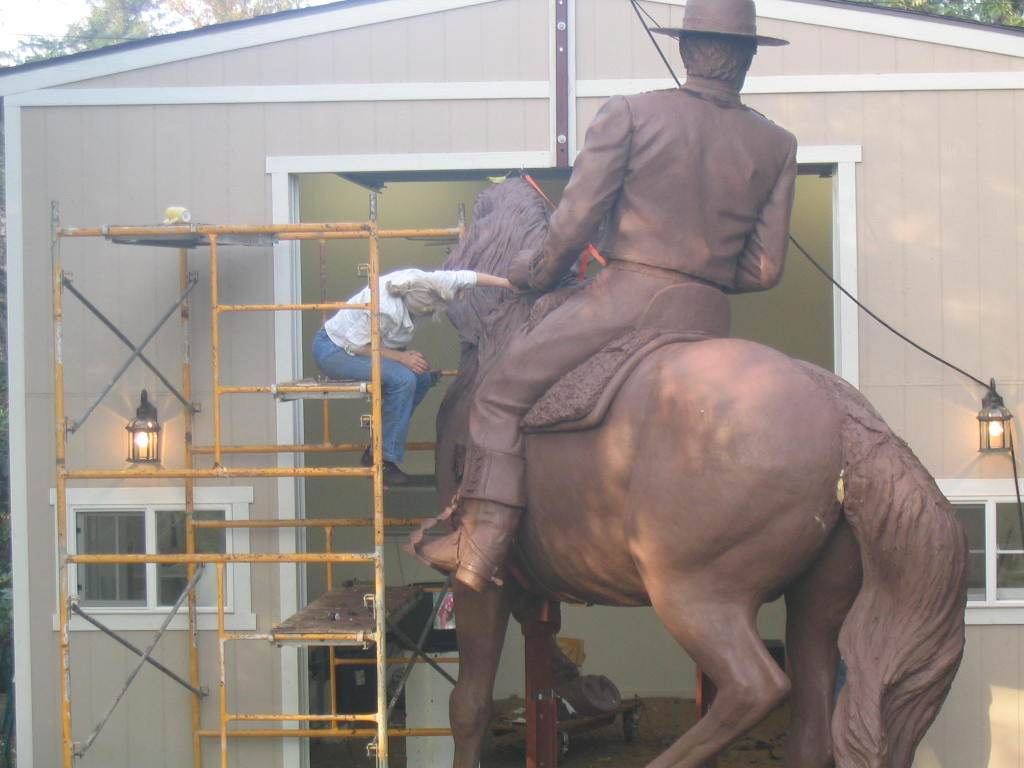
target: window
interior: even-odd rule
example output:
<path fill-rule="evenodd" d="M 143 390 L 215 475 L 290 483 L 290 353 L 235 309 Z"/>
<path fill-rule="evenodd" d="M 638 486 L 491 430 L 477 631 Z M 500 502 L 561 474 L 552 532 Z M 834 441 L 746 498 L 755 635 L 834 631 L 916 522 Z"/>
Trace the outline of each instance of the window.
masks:
<path fill-rule="evenodd" d="M 68 488 L 69 552 L 103 554 L 173 554 L 186 552 L 186 524 L 183 489 L 170 487 Z M 188 583 L 186 564 L 145 564 L 96 564 L 68 566 L 69 594 L 78 596 L 83 609 L 114 629 L 156 629 Z M 199 520 L 229 520 L 248 519 L 253 489 L 240 487 L 197 487 L 195 493 L 195 518 Z M 248 564 L 229 564 L 226 569 L 228 583 L 225 602 L 228 623 L 235 629 L 253 629 Z M 210 553 L 248 552 L 248 529 L 200 529 L 196 531 L 196 551 Z M 214 566 L 207 566 L 199 581 L 196 592 L 202 628 L 216 626 L 216 575 Z M 187 628 L 187 613 L 182 609 L 172 622 L 172 628 Z M 92 626 L 73 616 L 72 629 L 84 629 Z"/>
<path fill-rule="evenodd" d="M 1011 481 L 960 480 L 940 482 L 940 486 L 953 505 L 964 527 L 969 549 L 968 585 L 968 623 L 1024 623 L 1024 530 Z"/>

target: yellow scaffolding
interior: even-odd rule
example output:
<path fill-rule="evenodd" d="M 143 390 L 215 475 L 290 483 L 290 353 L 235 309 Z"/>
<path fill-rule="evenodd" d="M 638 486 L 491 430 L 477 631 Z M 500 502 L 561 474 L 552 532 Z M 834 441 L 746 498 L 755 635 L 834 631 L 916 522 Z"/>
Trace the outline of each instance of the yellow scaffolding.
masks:
<path fill-rule="evenodd" d="M 69 596 L 68 565 L 113 564 L 183 564 L 187 567 L 189 668 L 194 766 L 202 768 L 202 738 L 219 739 L 221 768 L 228 767 L 228 743 L 230 738 L 371 738 L 378 768 L 388 766 L 388 737 L 449 735 L 450 729 L 389 728 L 387 713 L 387 665 L 399 660 L 386 658 L 387 613 L 383 555 L 385 527 L 415 525 L 419 520 L 385 518 L 381 434 L 381 349 L 379 319 L 380 240 L 395 238 L 461 238 L 466 228 L 462 209 L 456 228 L 383 230 L 377 225 L 377 197 L 372 193 L 368 222 L 236 226 L 214 225 L 60 228 L 55 206 L 52 238 L 56 473 L 56 528 L 58 556 L 62 768 L 73 768 L 78 746 L 72 737 L 69 621 L 72 608 L 78 613 L 77 599 Z M 65 413 L 63 342 L 63 292 L 66 284 L 60 254 L 61 241 L 73 238 L 104 238 L 113 242 L 178 247 L 181 294 L 180 323 L 184 340 L 182 352 L 182 398 L 191 404 L 192 387 L 188 250 L 208 247 L 210 271 L 212 402 L 213 442 L 209 447 L 193 445 L 194 409 L 185 408 L 184 461 L 181 468 L 73 469 L 66 466 L 69 426 Z M 333 311 L 344 308 L 369 310 L 371 319 L 371 381 L 362 384 L 318 382 L 313 387 L 296 384 L 244 386 L 225 386 L 220 379 L 220 317 L 232 312 Z M 343 563 L 367 564 L 373 567 L 373 594 L 365 596 L 373 614 L 370 631 L 274 634 L 230 632 L 225 627 L 225 566 L 232 563 L 275 564 L 317 563 L 326 565 L 328 592 L 334 588 L 334 566 Z M 180 479 L 185 482 L 186 552 L 182 554 L 69 554 L 67 544 L 67 491 L 70 480 Z M 205 521 L 194 520 L 195 480 L 256 477 L 366 477 L 372 480 L 373 519 Z M 245 640 L 329 645 L 331 714 L 241 714 L 229 712 L 225 666 L 227 643 Z M 290 241 L 319 241 L 321 292 L 319 303 L 230 305 L 219 302 L 219 249 L 224 244 L 265 244 Z M 224 445 L 221 421 L 221 397 L 237 394 L 309 395 L 311 391 L 323 398 L 323 442 L 316 444 L 282 445 L 272 444 Z M 366 444 L 332 442 L 328 398 L 342 393 L 368 396 L 371 404 L 370 424 L 372 467 L 232 467 L 222 464 L 225 455 L 361 451 Z M 205 528 L 322 528 L 325 533 L 325 552 L 197 554 L 196 530 Z M 203 729 L 196 581 L 198 568 L 215 567 L 216 587 L 219 728 Z M 370 283 L 370 304 L 326 301 L 326 242 L 338 239 L 362 239 L 368 241 L 369 262 L 359 267 Z M 377 710 L 369 714 L 338 714 L 336 666 L 375 663 L 377 682 Z M 333 553 L 334 528 L 373 527 L 373 552 Z M 375 661 L 335 659 L 335 645 L 375 645 Z M 305 722 L 308 727 L 228 729 L 232 722 Z M 195 456 L 212 456 L 212 468 L 195 467 Z M 409 449 L 431 450 L 434 443 L 409 443 Z M 342 723 L 364 723 L 373 727 L 340 729 Z M 327 728 L 309 728 L 312 723 L 325 723 Z"/>

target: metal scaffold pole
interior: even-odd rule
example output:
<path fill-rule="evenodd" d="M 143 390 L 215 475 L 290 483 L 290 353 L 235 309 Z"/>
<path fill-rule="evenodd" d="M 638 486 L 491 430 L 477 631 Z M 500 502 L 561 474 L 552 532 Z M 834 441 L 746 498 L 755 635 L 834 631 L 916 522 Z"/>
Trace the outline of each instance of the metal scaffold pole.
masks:
<path fill-rule="evenodd" d="M 416 604 L 407 594 L 389 604 L 384 571 L 385 528 L 419 524 L 420 519 L 385 518 L 382 442 L 382 348 L 380 320 L 380 242 L 389 238 L 460 238 L 465 232 L 464 210 L 454 228 L 382 230 L 379 226 L 377 193 L 371 197 L 367 222 L 257 226 L 217 225 L 152 227 L 114 227 L 61 229 L 57 204 L 52 208 L 52 260 L 56 484 L 62 768 L 73 768 L 79 750 L 72 733 L 70 631 L 71 609 L 141 659 L 85 746 L 90 746 L 138 673 L 149 665 L 189 690 L 193 767 L 203 768 L 203 738 L 217 739 L 221 768 L 229 764 L 229 744 L 237 738 L 368 738 L 379 768 L 388 768 L 390 737 L 450 735 L 448 728 L 389 728 L 388 665 L 407 660 L 388 659 L 386 638 L 400 612 Z M 64 288 L 132 350 L 124 370 L 136 359 L 149 368 L 183 406 L 183 453 L 180 466 L 140 465 L 125 469 L 69 468 L 67 458 L 70 429 L 65 413 Z M 327 313 L 341 308 L 370 312 L 370 382 L 326 381 L 239 385 L 225 383 L 222 377 L 221 314 L 290 311 Z M 178 310 L 182 335 L 180 393 L 142 351 L 148 338 L 137 347 L 77 288 L 73 288 L 60 260 L 62 239 L 92 237 L 132 245 L 175 248 L 178 256 L 179 299 L 166 316 Z M 183 481 L 185 551 L 100 554 L 68 551 L 68 484 L 92 480 L 131 482 L 142 480 Z M 262 632 L 240 632 L 228 627 L 225 615 L 233 586 L 227 577 L 240 565 L 317 564 L 326 566 L 328 594 L 358 591 L 363 613 L 357 626 L 288 627 L 288 619 Z M 274 519 L 196 519 L 197 479 L 362 477 L 372 482 L 373 516 L 306 520 Z M 232 642 L 257 640 L 271 644 L 328 645 L 330 714 L 237 713 L 230 710 L 227 651 Z M 143 651 L 85 612 L 70 588 L 69 569 L 118 565 L 151 568 L 173 565 L 186 568 L 187 582 L 160 632 Z M 221 251 L 226 246 L 266 245 L 279 240 L 317 241 L 320 259 L 320 293 L 318 303 L 272 304 L 221 304 Z M 323 439 L 317 444 L 225 444 L 222 421 L 222 398 L 227 395 L 269 395 L 282 402 L 322 398 Z M 193 404 L 190 291 L 199 278 L 189 271 L 189 250 L 208 248 L 210 276 L 211 445 L 195 445 L 194 437 L 198 404 Z M 201 683 L 198 585 L 204 564 L 214 566 L 216 584 L 216 639 L 218 698 L 217 728 L 203 728 L 202 699 L 210 693 Z M 327 301 L 327 240 L 367 240 L 369 303 Z M 234 529 L 323 528 L 325 535 L 325 552 L 287 551 L 262 552 L 234 551 L 228 538 Z M 224 466 L 224 456 L 284 453 L 346 453 L 370 449 L 371 466 Z M 339 714 L 337 666 L 374 665 L 377 674 L 376 712 Z M 334 442 L 331 432 L 329 398 L 370 398 L 370 444 Z M 188 613 L 188 674 L 180 675 L 150 656 L 177 607 L 186 604 Z M 373 528 L 373 545 L 364 552 L 335 552 L 335 528 Z M 373 567 L 373 584 L 337 589 L 334 567 L 343 563 Z M 376 648 L 372 659 L 338 659 L 335 646 L 369 646 Z M 202 530 L 220 531 L 225 549 L 213 553 L 200 547 Z M 293 729 L 231 726 L 257 722 L 306 724 Z M 432 662 L 419 647 L 408 664 L 406 676 L 413 663 Z M 408 450 L 433 450 L 434 443 L 409 443 Z M 212 466 L 196 466 L 196 456 L 212 458 Z M 113 383 L 99 396 L 96 405 L 113 389 Z"/>
<path fill-rule="evenodd" d="M 379 243 L 377 235 L 378 198 L 375 192 L 370 197 L 369 281 L 370 285 L 371 355 L 372 396 L 371 403 L 373 475 L 374 553 L 374 607 L 376 642 L 377 705 L 377 728 L 376 747 L 378 768 L 388 768 L 387 669 L 385 582 L 383 566 L 384 526 L 382 431 L 382 397 L 379 278 L 380 274 Z"/>

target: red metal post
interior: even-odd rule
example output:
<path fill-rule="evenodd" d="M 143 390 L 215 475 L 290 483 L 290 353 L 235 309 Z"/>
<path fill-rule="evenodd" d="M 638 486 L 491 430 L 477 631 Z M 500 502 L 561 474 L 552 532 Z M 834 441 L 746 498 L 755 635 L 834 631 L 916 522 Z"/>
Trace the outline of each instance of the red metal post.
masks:
<path fill-rule="evenodd" d="M 556 0 L 555 7 L 554 53 L 555 69 L 555 94 L 556 108 L 555 131 L 556 166 L 567 169 L 570 165 L 568 133 L 570 124 L 569 113 L 570 106 L 569 95 L 569 23 L 568 0 Z"/>
<path fill-rule="evenodd" d="M 556 768 L 558 758 L 557 707 L 553 687 L 553 659 L 554 637 L 560 629 L 560 603 L 543 602 L 534 617 L 521 626 L 525 638 L 527 749 L 527 768 Z"/>

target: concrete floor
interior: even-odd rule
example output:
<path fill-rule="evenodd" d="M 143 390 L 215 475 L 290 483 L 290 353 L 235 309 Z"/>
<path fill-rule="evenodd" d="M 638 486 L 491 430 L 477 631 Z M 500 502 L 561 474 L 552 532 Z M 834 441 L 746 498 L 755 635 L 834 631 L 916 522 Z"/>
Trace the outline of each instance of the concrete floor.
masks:
<path fill-rule="evenodd" d="M 561 768 L 585 768 L 606 766 L 620 768 L 643 768 L 695 721 L 695 708 L 692 700 L 661 698 L 644 699 L 637 739 L 630 744 L 624 741 L 621 721 L 591 732 L 571 736 L 568 755 L 560 763 Z M 782 707 L 734 745 L 719 761 L 718 768 L 772 768 L 781 766 L 789 710 Z M 365 745 L 353 742 L 337 742 L 317 741 L 311 747 L 311 768 L 337 768 L 341 766 L 356 766 L 368 768 L 374 764 L 366 758 Z M 521 768 L 526 764 L 523 747 L 513 745 L 489 752 L 482 759 L 481 768 Z M 390 764 L 395 768 L 406 768 L 404 744 L 397 739 L 392 748 Z M 422 765 L 408 768 L 427 768 Z"/>

